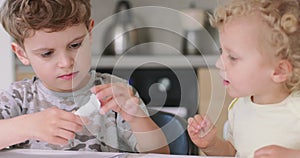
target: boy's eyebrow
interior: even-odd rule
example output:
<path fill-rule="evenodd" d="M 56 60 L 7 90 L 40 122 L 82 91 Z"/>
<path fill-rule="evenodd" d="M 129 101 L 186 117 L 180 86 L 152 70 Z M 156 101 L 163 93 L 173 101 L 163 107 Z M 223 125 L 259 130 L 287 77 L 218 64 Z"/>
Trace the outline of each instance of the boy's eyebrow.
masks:
<path fill-rule="evenodd" d="M 87 37 L 87 33 L 85 34 L 84 34 L 80 36 L 73 39 L 71 40 L 73 41 L 68 42 L 68 44 L 73 42 L 74 41 L 85 38 L 86 35 Z M 45 51 L 49 50 L 49 48 L 40 48 L 32 50 L 34 52 L 38 52 Z"/>
<path fill-rule="evenodd" d="M 88 33 L 84 34 L 74 39 L 70 42 L 68 43 L 70 43 L 76 40 L 85 38 L 86 37 Z"/>

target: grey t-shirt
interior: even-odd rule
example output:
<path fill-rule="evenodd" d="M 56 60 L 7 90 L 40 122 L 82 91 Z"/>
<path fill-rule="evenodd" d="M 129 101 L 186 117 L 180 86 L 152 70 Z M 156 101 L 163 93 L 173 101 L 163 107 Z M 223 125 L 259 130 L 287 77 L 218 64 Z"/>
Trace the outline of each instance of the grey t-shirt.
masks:
<path fill-rule="evenodd" d="M 100 84 L 114 82 L 126 82 L 126 81 L 109 74 L 96 73 L 95 71 L 91 71 L 91 78 L 87 85 L 81 89 L 70 93 L 62 93 L 51 91 L 44 86 L 39 79 L 35 77 L 30 80 L 28 79 L 12 83 L 7 91 L 1 91 L 0 96 L 0 119 L 7 119 L 26 114 L 30 114 L 42 111 L 51 107 L 57 107 L 66 111 L 71 112 L 78 109 L 81 106 L 87 102 L 91 94 L 90 88 L 96 84 Z M 61 150 L 73 150 L 96 151 L 101 151 L 106 152 L 111 151 L 115 152 L 122 151 L 136 152 L 136 139 L 128 123 L 117 113 L 113 111 L 110 111 L 104 115 L 97 115 L 97 117 L 93 117 L 96 126 L 99 131 L 97 134 L 92 134 L 87 125 L 80 133 L 76 133 L 75 139 L 70 141 L 68 145 L 63 146 L 50 144 L 46 142 L 31 139 L 26 141 L 26 142 L 14 145 L 10 148 L 48 149 Z M 140 107 L 148 114 L 144 103 L 140 100 Z"/>

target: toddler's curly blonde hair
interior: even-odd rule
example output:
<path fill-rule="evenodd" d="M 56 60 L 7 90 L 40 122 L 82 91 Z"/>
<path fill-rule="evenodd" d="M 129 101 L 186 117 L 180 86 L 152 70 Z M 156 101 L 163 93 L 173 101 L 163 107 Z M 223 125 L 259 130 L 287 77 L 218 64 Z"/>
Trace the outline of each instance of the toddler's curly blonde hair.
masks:
<path fill-rule="evenodd" d="M 216 9 L 213 15 L 210 15 L 210 22 L 212 26 L 219 29 L 226 23 L 232 19 L 233 17 L 247 15 L 255 12 L 259 12 L 264 21 L 272 28 L 272 33 L 270 41 L 271 46 L 277 49 L 274 55 L 283 59 L 289 60 L 293 67 L 293 72 L 286 83 L 287 88 L 292 91 L 300 90 L 300 0 L 231 0 L 225 5 L 221 6 Z"/>

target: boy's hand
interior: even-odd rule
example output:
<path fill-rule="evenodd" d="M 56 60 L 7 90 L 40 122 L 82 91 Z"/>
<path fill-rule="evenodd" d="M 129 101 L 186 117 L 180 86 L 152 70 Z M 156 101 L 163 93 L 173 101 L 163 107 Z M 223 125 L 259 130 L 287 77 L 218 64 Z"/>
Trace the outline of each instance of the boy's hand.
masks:
<path fill-rule="evenodd" d="M 211 146 L 215 143 L 216 135 L 216 128 L 215 128 L 207 117 L 203 117 L 200 115 L 196 115 L 192 118 L 189 118 L 188 121 L 188 132 L 190 136 L 192 141 L 200 148 L 206 148 Z"/>
<path fill-rule="evenodd" d="M 105 114 L 107 111 L 112 110 L 121 114 L 122 118 L 129 122 L 133 121 L 135 117 L 141 117 L 145 116 L 145 114 L 141 108 L 139 106 L 139 98 L 137 98 L 134 94 L 132 89 L 129 85 L 122 83 L 110 83 L 108 84 L 104 84 L 95 86 L 90 90 L 95 93 L 97 97 L 100 101 L 101 102 L 101 106 L 100 113 Z"/>
<path fill-rule="evenodd" d="M 266 146 L 259 149 L 255 151 L 254 156 L 254 158 L 287 158 L 293 158 L 300 157 L 300 151 L 298 150 L 294 150 L 290 149 L 275 145 L 269 145 L 271 146 Z"/>
<path fill-rule="evenodd" d="M 68 141 L 75 138 L 75 133 L 81 131 L 83 127 L 83 123 L 80 117 L 70 112 L 67 112 L 63 110 L 59 109 L 55 107 L 56 108 L 51 108 L 44 110 L 44 111 L 32 114 L 28 121 L 30 121 L 29 124 L 29 132 L 31 132 L 31 138 L 48 142 L 49 143 L 59 145 L 63 145 L 68 144 Z"/>

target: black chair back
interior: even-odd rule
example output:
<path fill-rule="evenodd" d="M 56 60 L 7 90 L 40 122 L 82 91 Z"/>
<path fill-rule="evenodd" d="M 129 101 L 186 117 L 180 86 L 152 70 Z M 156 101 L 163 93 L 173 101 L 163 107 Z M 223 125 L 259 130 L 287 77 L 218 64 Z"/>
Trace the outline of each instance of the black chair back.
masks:
<path fill-rule="evenodd" d="M 187 131 L 187 121 L 184 119 L 174 114 L 166 112 L 156 110 L 152 109 L 148 109 L 151 119 L 161 128 L 165 135 L 167 139 L 168 145 L 169 143 L 170 152 L 171 154 L 182 155 L 198 155 L 198 149 L 191 141 Z"/>

